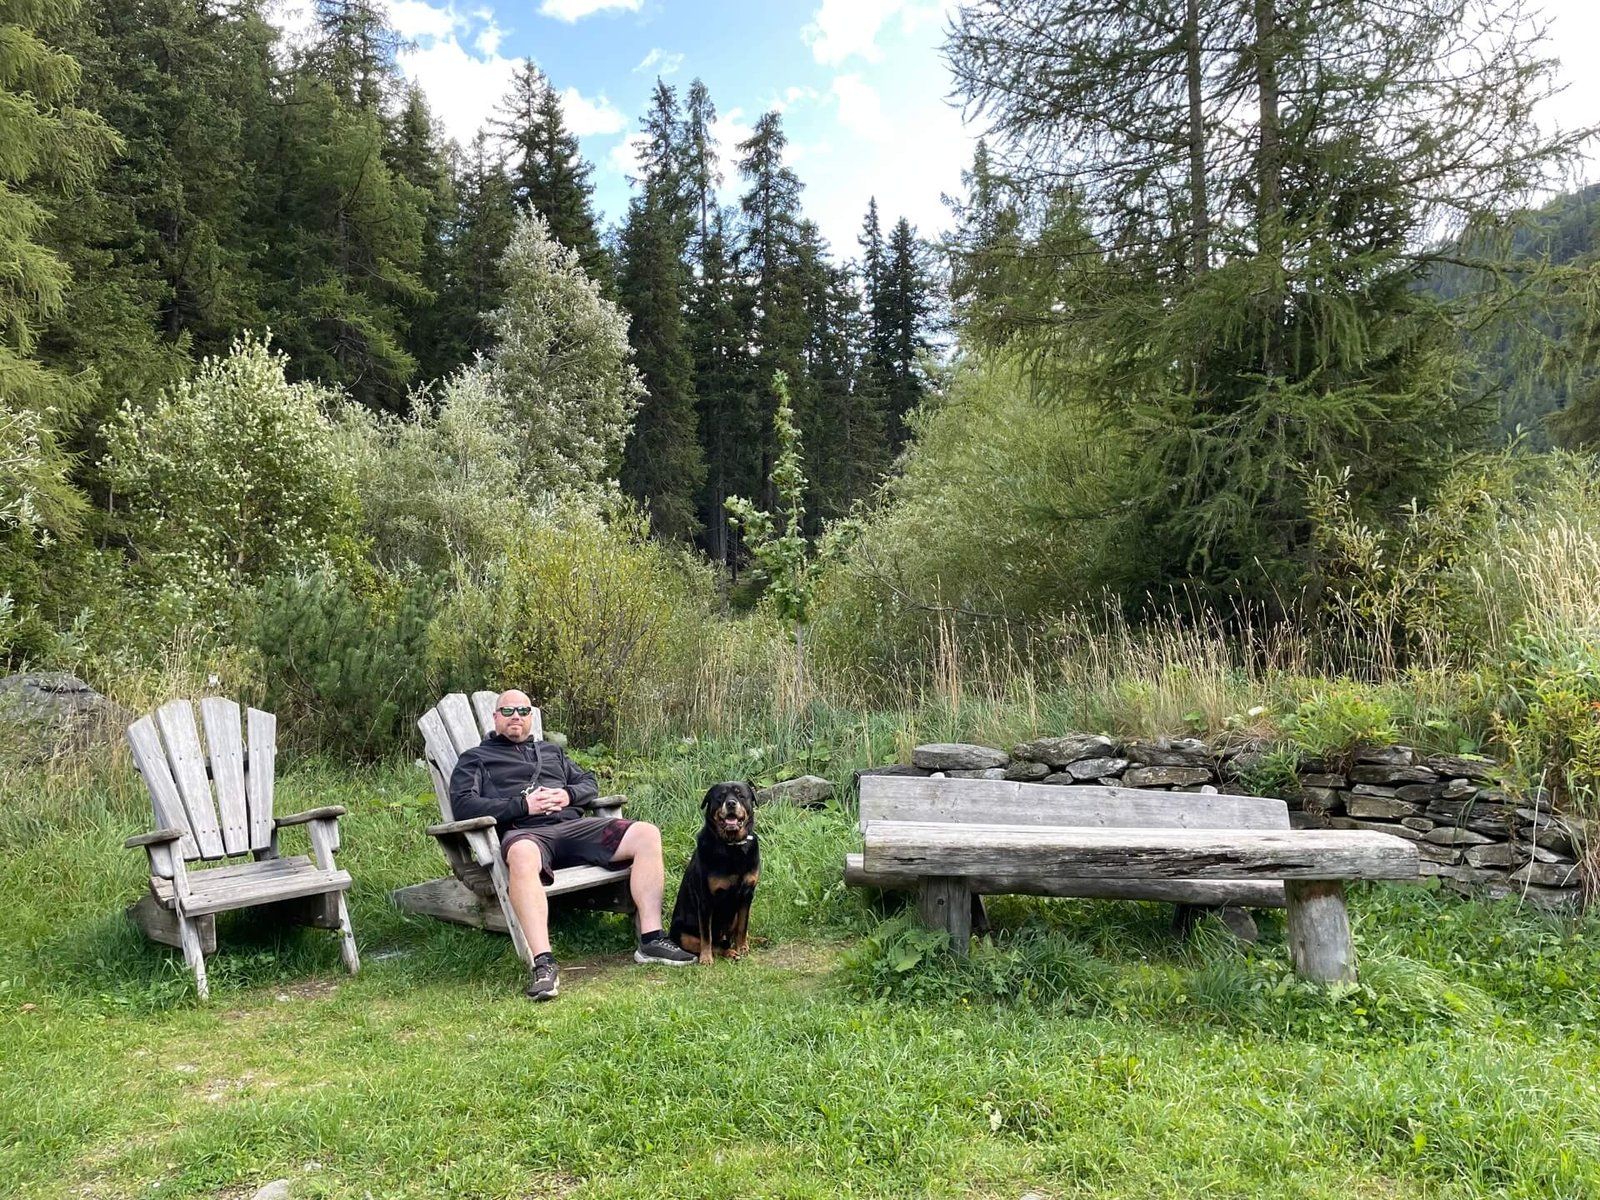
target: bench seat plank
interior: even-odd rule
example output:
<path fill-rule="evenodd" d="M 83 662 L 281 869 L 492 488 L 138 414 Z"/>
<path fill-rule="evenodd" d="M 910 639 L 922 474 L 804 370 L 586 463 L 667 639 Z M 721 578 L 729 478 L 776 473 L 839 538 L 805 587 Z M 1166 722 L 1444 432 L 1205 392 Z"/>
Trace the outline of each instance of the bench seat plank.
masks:
<path fill-rule="evenodd" d="M 1208 907 L 1285 908 L 1287 903 L 1283 881 L 1274 879 L 1146 879 L 1066 877 L 1043 879 L 1010 873 L 969 877 L 971 892 L 980 895 L 1022 894 L 1063 898 L 1108 899 L 1163 902 Z M 844 878 L 846 885 L 890 890 L 915 890 L 927 872 L 886 870 L 873 872 L 865 870 L 862 853 L 847 854 Z"/>
<path fill-rule="evenodd" d="M 1368 831 L 1322 830 L 1111 829 L 1053 826 L 951 825 L 916 822 L 869 821 L 865 830 L 863 865 L 868 872 L 911 872 L 921 876 L 999 876 L 1047 879 L 1063 876 L 1179 879 L 1199 875 L 1217 879 L 1416 879 L 1419 859 L 1414 845 L 1391 835 Z"/>

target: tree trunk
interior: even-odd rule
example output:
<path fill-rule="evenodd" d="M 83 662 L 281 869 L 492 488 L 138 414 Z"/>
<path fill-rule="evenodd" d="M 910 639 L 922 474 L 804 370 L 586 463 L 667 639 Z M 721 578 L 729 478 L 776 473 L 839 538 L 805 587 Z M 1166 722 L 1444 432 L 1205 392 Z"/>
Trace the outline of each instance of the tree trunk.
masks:
<path fill-rule="evenodd" d="M 1282 158 L 1278 81 L 1278 30 L 1274 0 L 1255 0 L 1255 43 L 1254 52 L 1259 104 L 1259 141 L 1257 163 L 1257 214 L 1259 254 L 1269 281 L 1263 315 L 1263 347 L 1262 368 L 1269 381 L 1281 380 L 1286 372 L 1283 360 L 1284 266 L 1284 222 L 1280 189 Z"/>
<path fill-rule="evenodd" d="M 1205 274 L 1209 264 L 1209 205 L 1206 173 L 1200 17 L 1200 0 L 1187 0 L 1185 19 L 1185 69 L 1187 85 L 1191 226 L 1191 258 L 1193 275 L 1197 278 Z"/>

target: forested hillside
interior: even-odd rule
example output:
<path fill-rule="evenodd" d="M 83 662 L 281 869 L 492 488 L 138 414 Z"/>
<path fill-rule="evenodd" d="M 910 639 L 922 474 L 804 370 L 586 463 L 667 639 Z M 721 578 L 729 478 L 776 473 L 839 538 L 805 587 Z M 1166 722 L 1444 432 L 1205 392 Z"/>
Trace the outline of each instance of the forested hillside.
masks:
<path fill-rule="evenodd" d="M 741 561 L 723 518 L 726 496 L 763 494 L 772 456 L 770 374 L 786 369 L 809 437 L 812 510 L 819 521 L 870 495 L 905 439 L 905 418 L 927 389 L 920 358 L 938 305 L 931 253 L 907 222 L 865 213 L 861 247 L 829 248 L 803 213 L 801 181 L 783 163 L 784 127 L 774 111 L 737 150 L 739 200 L 721 203 L 715 102 L 699 80 L 680 93 L 663 81 L 639 123 L 648 140 L 632 202 L 618 227 L 602 229 L 591 203 L 590 171 L 546 72 L 525 60 L 488 126 L 466 147 L 445 141 L 421 91 L 406 84 L 395 61 L 399 42 L 377 0 L 318 0 L 312 37 L 289 45 L 257 1 L 130 0 L 82 5 L 55 0 L 18 7 L 5 18 L 18 36 L 0 49 L 16 107 L 7 109 L 8 257 L 22 256 L 27 272 L 6 294 L 8 343 L 30 381 L 7 388 L 13 421 L 19 400 L 40 423 L 38 472 L 53 488 L 32 498 L 51 544 L 53 585 L 10 586 L 14 602 L 58 623 L 74 603 L 62 595 L 76 547 L 133 543 L 104 474 L 105 427 L 124 404 L 143 411 L 206 356 L 225 355 L 241 334 L 270 335 L 289 381 L 322 385 L 372 412 L 410 419 L 437 409 L 442 382 L 497 344 L 493 319 L 508 290 L 506 254 L 520 213 L 536 212 L 605 298 L 629 316 L 629 339 L 643 387 L 624 452 L 605 467 L 647 509 L 658 537 L 699 545 L 732 569 Z"/>
<path fill-rule="evenodd" d="M 277 706 L 307 745 L 377 757 L 407 744 L 412 720 L 444 687 L 522 680 L 581 738 L 701 725 L 748 710 L 913 697 L 975 663 L 1003 690 L 1020 664 L 1065 678 L 1082 639 L 1178 626 L 1212 630 L 1231 653 L 1262 629 L 1304 648 L 1298 678 L 1433 670 L 1478 679 L 1447 740 L 1516 742 L 1515 713 L 1551 671 L 1582 705 L 1597 486 L 1588 454 L 1542 454 L 1544 435 L 1582 451 L 1598 427 L 1595 193 L 1562 194 L 1587 161 L 1593 131 L 1544 129 L 1535 118 L 1555 68 L 1535 23 L 1486 0 L 1410 0 L 1400 5 L 1152 0 L 1106 9 L 1063 0 L 965 4 L 944 31 L 954 99 L 984 136 L 940 232 L 868 205 L 854 246 L 829 246 L 810 218 L 777 108 L 728 147 L 709 85 L 658 82 L 638 122 L 638 164 L 627 209 L 605 224 L 549 63 L 522 61 L 487 125 L 465 146 L 444 139 L 378 0 L 318 0 L 309 36 L 288 42 L 258 0 L 39 0 L 0 9 L 0 384 L 0 654 L 9 666 L 62 666 L 144 695 L 199 676 Z M 1564 720 L 1521 735 L 1548 749 L 1572 731 Z M 1534 432 L 1503 451 L 1511 424 Z"/>

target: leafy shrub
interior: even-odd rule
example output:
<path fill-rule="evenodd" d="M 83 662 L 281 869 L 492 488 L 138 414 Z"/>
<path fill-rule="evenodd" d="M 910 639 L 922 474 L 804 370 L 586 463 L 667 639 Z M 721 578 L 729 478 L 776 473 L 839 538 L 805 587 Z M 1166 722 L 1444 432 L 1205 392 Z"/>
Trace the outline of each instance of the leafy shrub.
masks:
<path fill-rule="evenodd" d="M 313 384 L 287 382 L 285 357 L 271 353 L 267 341 L 246 337 L 225 357 L 204 359 L 193 378 L 164 391 L 149 410 L 126 403 L 106 428 L 105 475 L 127 520 L 127 533 L 142 569 L 156 585 L 175 586 L 196 595 L 219 596 L 242 583 L 253 583 L 282 570 L 310 570 L 353 558 L 358 507 L 354 463 L 324 410 L 340 402 L 337 395 Z"/>
<path fill-rule="evenodd" d="M 1374 694 L 1374 688 L 1346 679 L 1319 686 L 1283 721 L 1283 728 L 1306 753 L 1315 757 L 1340 758 L 1362 745 L 1386 745 L 1397 741 L 1398 732 L 1391 707 Z"/>
<path fill-rule="evenodd" d="M 1516 638 L 1499 669 L 1501 686 L 1510 694 L 1494 717 L 1495 733 L 1504 750 L 1514 785 L 1526 790 L 1543 785 L 1550 789 L 1558 809 L 1587 816 L 1600 816 L 1600 640 L 1574 629 L 1559 640 L 1525 632 Z"/>
<path fill-rule="evenodd" d="M 481 582 L 462 577 L 434 622 L 429 660 L 440 673 L 472 678 L 476 686 L 524 688 L 574 739 L 618 742 L 625 714 L 631 709 L 659 707 L 678 679 L 694 674 L 713 592 L 708 572 L 677 551 L 650 540 L 646 523 L 638 511 L 618 502 L 604 515 L 573 507 L 531 524 Z"/>
<path fill-rule="evenodd" d="M 866 523 L 849 553 L 823 575 L 812 609 L 810 639 L 819 667 L 871 681 L 926 661 L 938 640 L 940 619 L 957 622 L 963 639 L 1002 636 L 1009 624 L 1056 615 L 1097 596 L 1109 584 L 1121 595 L 1139 591 L 1141 557 L 1127 536 L 1132 513 L 1119 503 L 1118 437 L 1090 407 L 1070 395 L 1040 394 L 1033 376 L 1016 361 L 973 357 L 958 371 L 945 398 L 914 416 L 916 437 L 906 456 L 902 475 L 887 485 L 884 502 Z"/>
<path fill-rule="evenodd" d="M 497 340 L 487 360 L 491 386 L 504 400 L 504 419 L 517 428 L 518 484 L 523 488 L 565 499 L 596 494 L 616 473 L 631 420 L 644 390 L 627 337 L 628 315 L 600 295 L 599 285 L 584 275 L 577 253 L 554 238 L 545 219 L 535 211 L 521 214 L 500 265 L 506 284 L 502 306 L 487 317 Z"/>
<path fill-rule="evenodd" d="M 372 594 L 360 594 L 349 582 L 328 571 L 304 576 L 279 576 L 266 581 L 257 594 L 248 635 L 258 666 L 263 706 L 279 715 L 282 734 L 314 749 L 368 760 L 414 743 L 416 718 L 436 701 L 441 686 L 426 671 L 428 632 L 438 588 L 433 580 L 391 580 Z"/>
<path fill-rule="evenodd" d="M 475 574 L 504 551 L 526 524 L 526 508 L 516 483 L 518 466 L 515 428 L 508 423 L 503 401 L 493 390 L 482 367 L 466 367 L 440 384 L 436 412 L 428 393 L 413 396 L 414 419 L 405 420 L 352 407 L 346 414 L 342 431 L 359 466 L 357 473 L 363 530 L 373 562 L 388 570 L 446 571 L 458 565 Z"/>

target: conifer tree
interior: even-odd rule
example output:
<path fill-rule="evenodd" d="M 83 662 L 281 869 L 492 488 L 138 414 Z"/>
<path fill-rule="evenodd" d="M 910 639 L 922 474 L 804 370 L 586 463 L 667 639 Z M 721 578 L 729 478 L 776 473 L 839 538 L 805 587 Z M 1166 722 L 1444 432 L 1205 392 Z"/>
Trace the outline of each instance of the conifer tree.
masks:
<path fill-rule="evenodd" d="M 626 447 L 621 478 L 623 489 L 641 501 L 650 515 L 653 532 L 662 538 L 688 541 L 698 532 L 697 499 L 706 475 L 705 460 L 698 440 L 692 358 L 683 313 L 691 281 L 686 256 L 694 215 L 686 175 L 685 131 L 675 92 L 658 79 L 651 109 L 641 123 L 648 138 L 641 159 L 640 193 L 632 200 L 621 240 L 622 252 L 618 284 L 621 303 L 632 313 L 629 335 L 645 390 Z"/>
<path fill-rule="evenodd" d="M 744 454 L 748 446 L 746 427 L 750 407 L 746 391 L 750 378 L 747 328 L 740 315 L 744 288 L 734 271 L 724 231 L 727 218 L 721 210 L 712 208 L 706 236 L 700 246 L 688 324 L 699 413 L 700 440 L 707 462 L 706 482 L 699 510 L 706 531 L 702 542 L 708 555 L 731 570 L 737 567 L 724 501 L 754 475 L 744 469 Z"/>
<path fill-rule="evenodd" d="M 929 348 L 930 323 L 934 310 L 931 275 L 926 263 L 927 254 L 907 219 L 902 216 L 893 228 L 885 251 L 882 280 L 875 296 L 872 322 L 875 334 L 881 334 L 887 357 L 884 381 L 890 446 L 896 452 L 909 438 L 908 417 L 922 401 L 927 391 L 920 360 Z"/>
<path fill-rule="evenodd" d="M 526 59 L 514 73 L 510 92 L 503 99 L 489 125 L 507 149 L 508 173 L 517 203 L 530 206 L 544 218 L 555 239 L 576 251 L 586 273 L 608 292 L 612 286 L 613 266 L 601 242 L 592 206 L 591 165 L 582 158 L 577 138 L 567 130 L 559 97 L 547 77 L 531 59 Z"/>
<path fill-rule="evenodd" d="M 812 435 L 808 440 L 807 465 L 811 485 L 808 534 L 817 535 L 825 523 L 849 513 L 855 501 L 869 497 L 889 465 L 881 396 L 867 385 L 859 348 L 865 339 L 866 324 L 855 274 L 848 266 L 836 266 L 827 260 L 826 247 L 808 221 L 802 223 L 801 270 L 807 328 L 804 356 L 808 388 L 807 407 Z"/>
<path fill-rule="evenodd" d="M 258 163 L 250 217 L 256 232 L 254 265 L 263 277 L 262 303 L 277 343 L 288 357 L 296 378 L 314 378 L 344 387 L 355 399 L 374 408 L 404 412 L 418 364 L 407 346 L 409 315 L 431 298 L 420 277 L 429 198 L 425 190 L 397 175 L 387 164 L 388 134 L 380 115 L 346 103 L 333 86 L 304 65 L 288 74 L 285 102 L 273 111 L 274 126 Z"/>
<path fill-rule="evenodd" d="M 412 84 L 406 90 L 404 104 L 395 122 L 385 158 L 394 174 L 413 187 L 422 212 L 421 255 L 416 277 L 422 289 L 407 305 L 406 346 L 417 361 L 420 377 L 426 380 L 442 379 L 472 357 L 452 318 L 461 306 L 447 235 L 457 215 L 457 201 L 448 158 L 435 132 L 433 117 L 419 86 Z"/>
<path fill-rule="evenodd" d="M 313 12 L 315 35 L 308 52 L 308 64 L 345 104 L 365 112 L 382 115 L 398 89 L 396 58 L 402 40 L 390 25 L 383 5 L 375 0 L 314 0 Z"/>
<path fill-rule="evenodd" d="M 47 41 L 77 9 L 70 0 L 52 2 L 0 9 L 0 264 L 0 416 L 0 583 L 9 623 L 23 628 L 0 648 L 7 656 L 39 650 L 50 622 L 39 606 L 69 599 L 61 580 L 47 581 L 47 557 L 76 533 L 84 502 L 69 480 L 69 464 L 58 447 L 85 395 L 81 383 L 39 361 L 36 351 L 41 330 L 61 308 L 70 279 L 62 260 L 46 247 L 48 213 L 38 198 L 53 187 L 80 187 L 92 180 L 119 143 L 101 119 L 73 104 L 80 80 L 79 64 Z"/>
<path fill-rule="evenodd" d="M 487 134 L 480 130 L 467 149 L 456 158 L 454 188 L 459 203 L 447 236 L 450 285 L 441 298 L 446 310 L 444 324 L 451 343 L 461 349 L 464 361 L 488 349 L 491 339 L 485 316 L 500 306 L 504 285 L 500 265 L 516 224 L 517 209 L 510 180 L 499 157 L 490 150 Z"/>
<path fill-rule="evenodd" d="M 782 159 L 787 142 L 779 113 L 773 110 L 758 117 L 750 137 L 739 144 L 738 168 L 748 187 L 740 199 L 742 234 L 734 263 L 744 286 L 739 301 L 752 349 L 755 378 L 770 378 L 775 371 L 783 371 L 794 389 L 804 392 L 806 384 L 802 355 L 807 333 L 799 271 L 801 182 Z M 767 495 L 767 478 L 776 454 L 769 398 L 764 390 L 751 389 L 750 402 L 735 435 L 749 450 L 737 465 L 734 483 L 741 493 Z"/>
<path fill-rule="evenodd" d="M 707 468 L 698 508 L 704 531 L 701 545 L 712 559 L 729 566 L 731 539 L 725 502 L 737 486 L 740 439 L 749 378 L 746 331 L 739 318 L 741 285 L 734 272 L 727 232 L 729 221 L 718 203 L 717 190 L 722 182 L 715 131 L 716 109 L 705 83 L 696 78 L 687 92 L 684 111 L 688 155 L 686 187 L 693 206 L 694 225 L 689 252 L 693 276 L 686 323 L 694 370 L 700 440 Z"/>
<path fill-rule="evenodd" d="M 1553 64 L 1540 57 L 1539 32 L 1520 5 L 1502 0 L 1359 0 L 1334 6 L 1303 0 L 1141 0 L 1089 9 L 1070 0 L 983 1 L 962 8 L 946 46 L 961 94 L 988 119 L 1003 174 L 1023 188 L 1031 227 L 1024 278 L 1053 284 L 1019 290 L 985 313 L 987 340 L 1022 347 L 1055 395 L 1086 397 L 1127 430 L 1133 493 L 1115 502 L 1141 514 L 1149 584 L 1188 580 L 1223 586 L 1247 575 L 1264 598 L 1292 593 L 1308 550 L 1306 477 L 1355 466 L 1358 509 L 1388 511 L 1429 488 L 1443 464 L 1477 437 L 1485 417 L 1464 387 L 1453 313 L 1416 286 L 1444 234 L 1488 226 L 1570 162 L 1590 130 L 1544 136 L 1535 123 Z"/>

